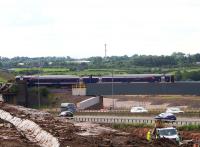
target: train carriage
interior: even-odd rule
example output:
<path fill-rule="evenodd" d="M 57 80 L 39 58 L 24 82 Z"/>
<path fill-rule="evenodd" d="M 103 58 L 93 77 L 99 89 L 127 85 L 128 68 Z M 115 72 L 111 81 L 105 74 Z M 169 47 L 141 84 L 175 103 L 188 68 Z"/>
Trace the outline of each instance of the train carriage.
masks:
<path fill-rule="evenodd" d="M 124 83 L 143 82 L 174 82 L 174 75 L 169 74 L 163 75 L 165 74 L 133 74 L 129 75 L 124 75 L 104 76 L 100 76 L 102 77 L 94 76 L 87 76 L 81 77 L 77 76 L 65 75 L 48 75 L 36 76 L 38 75 L 32 76 L 16 76 L 16 82 L 20 81 L 22 80 L 27 82 L 28 86 L 34 86 L 39 84 L 45 86 L 59 86 L 72 85 L 80 83 L 86 84 L 93 83 L 112 83 L 110 82 L 117 83 Z"/>

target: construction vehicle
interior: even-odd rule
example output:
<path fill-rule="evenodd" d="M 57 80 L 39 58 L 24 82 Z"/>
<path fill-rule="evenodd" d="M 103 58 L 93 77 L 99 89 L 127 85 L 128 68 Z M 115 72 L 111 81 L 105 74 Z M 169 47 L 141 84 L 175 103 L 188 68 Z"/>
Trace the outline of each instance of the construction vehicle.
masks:
<path fill-rule="evenodd" d="M 190 140 L 182 140 L 182 138 L 178 132 L 175 126 L 173 126 L 173 122 L 177 121 L 176 120 L 176 116 L 174 114 L 170 113 L 162 113 L 160 114 L 155 117 L 154 116 L 155 122 L 155 126 L 152 132 L 152 139 L 166 138 L 172 140 L 179 145 L 185 144 L 194 143 L 192 139 Z"/>
<path fill-rule="evenodd" d="M 173 125 L 172 127 L 172 121 L 173 123 L 176 119 L 176 118 L 173 114 L 165 113 L 167 114 L 162 113 L 161 114 L 157 116 L 153 119 L 155 119 L 155 126 L 152 133 L 152 139 L 166 138 L 174 141 L 178 144 L 181 144 L 181 138 L 177 130 Z"/>
<path fill-rule="evenodd" d="M 165 127 L 161 126 L 163 127 L 159 126 L 157 126 L 153 129 L 155 130 L 152 132 L 152 138 L 156 139 L 161 138 L 166 138 L 172 140 L 173 140 L 177 143 L 180 144 L 181 140 L 181 138 L 176 128 L 175 127 L 171 127 L 163 126 Z"/>

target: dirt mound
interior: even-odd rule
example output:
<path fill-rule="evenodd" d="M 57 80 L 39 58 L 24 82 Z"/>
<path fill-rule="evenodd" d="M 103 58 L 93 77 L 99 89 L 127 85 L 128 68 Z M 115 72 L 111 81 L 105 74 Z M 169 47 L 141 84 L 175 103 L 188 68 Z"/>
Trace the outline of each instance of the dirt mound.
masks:
<path fill-rule="evenodd" d="M 160 139 L 155 141 L 149 142 L 145 139 L 132 134 L 132 135 L 125 136 L 123 135 L 118 135 L 115 133 L 113 134 L 104 134 L 95 139 L 95 140 L 99 147 L 177 147 L 178 145 L 174 142 L 170 140 L 166 139 Z"/>
<path fill-rule="evenodd" d="M 15 127 L 8 123 L 2 120 L 0 120 L 0 147 L 28 147 L 26 146 L 33 147 L 39 147 L 28 140 L 19 132 L 18 131 Z"/>
<path fill-rule="evenodd" d="M 162 138 L 154 140 L 151 144 L 154 146 L 165 147 L 177 147 L 178 145 L 176 142 L 165 138 Z"/>
<path fill-rule="evenodd" d="M 190 131 L 186 132 L 187 131 L 182 131 L 181 134 L 181 136 L 184 136 L 183 139 L 188 139 L 199 140 L 200 142 L 200 132 L 194 132 Z"/>
<path fill-rule="evenodd" d="M 88 135 L 84 136 L 79 134 L 87 130 L 80 127 L 76 126 L 68 120 L 64 118 L 58 118 L 54 117 L 50 114 L 45 112 L 32 109 L 27 109 L 23 107 L 13 106 L 4 104 L 0 108 L 7 111 L 20 118 L 30 119 L 39 125 L 43 129 L 50 133 L 60 141 L 61 147 L 71 146 L 74 147 L 156 147 L 173 147 L 178 146 L 174 142 L 166 139 L 160 139 L 155 141 L 149 142 L 145 139 L 147 130 L 149 129 L 145 128 L 141 129 L 141 128 L 130 129 L 127 134 L 120 131 L 103 131 L 99 134 Z M 8 125 L 9 126 L 0 125 L 0 142 L 3 142 L 2 146 L 19 146 L 26 147 L 24 146 L 37 147 L 29 141 L 12 126 Z M 90 128 L 90 133 L 96 131 L 96 125 L 92 125 L 95 127 L 85 126 Z M 5 121 L 1 123 L 6 123 Z"/>

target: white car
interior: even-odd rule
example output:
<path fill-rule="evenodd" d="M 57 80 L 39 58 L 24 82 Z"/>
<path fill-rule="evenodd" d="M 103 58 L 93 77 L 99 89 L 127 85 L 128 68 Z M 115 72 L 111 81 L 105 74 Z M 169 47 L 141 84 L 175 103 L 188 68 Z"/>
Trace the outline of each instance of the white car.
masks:
<path fill-rule="evenodd" d="M 73 113 L 70 111 L 63 111 L 58 115 L 61 117 L 73 117 Z"/>
<path fill-rule="evenodd" d="M 145 113 L 149 111 L 143 107 L 132 107 L 130 111 L 132 113 Z"/>
<path fill-rule="evenodd" d="M 176 112 L 176 114 L 179 113 L 183 113 L 185 111 L 181 111 L 180 108 L 174 107 L 169 107 L 171 108 L 167 108 L 166 112 L 169 113 L 175 114 Z"/>

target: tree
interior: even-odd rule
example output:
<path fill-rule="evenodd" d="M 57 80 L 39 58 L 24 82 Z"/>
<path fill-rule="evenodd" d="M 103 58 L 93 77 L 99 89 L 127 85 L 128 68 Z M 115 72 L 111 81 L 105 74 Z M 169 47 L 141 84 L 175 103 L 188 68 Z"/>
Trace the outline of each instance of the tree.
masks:
<path fill-rule="evenodd" d="M 175 80 L 178 81 L 182 80 L 182 73 L 180 71 L 176 71 L 175 74 Z"/>

